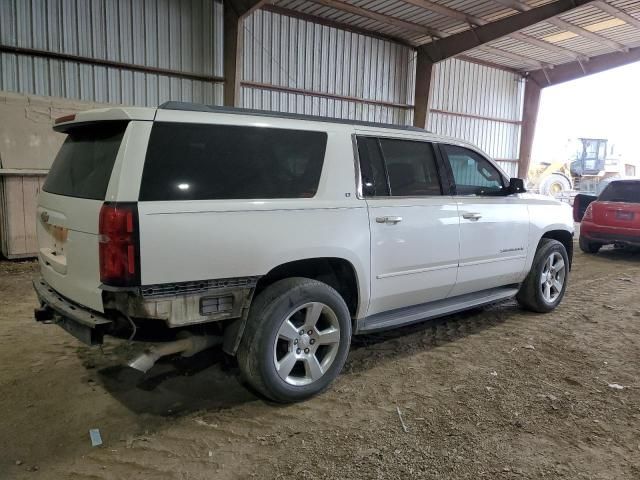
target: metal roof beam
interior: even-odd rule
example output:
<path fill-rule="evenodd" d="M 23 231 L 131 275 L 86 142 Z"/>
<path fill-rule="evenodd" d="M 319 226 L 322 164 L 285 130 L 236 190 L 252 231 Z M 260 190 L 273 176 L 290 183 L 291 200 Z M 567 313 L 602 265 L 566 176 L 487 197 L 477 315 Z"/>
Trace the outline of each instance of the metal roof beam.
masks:
<path fill-rule="evenodd" d="M 455 56 L 479 46 L 508 35 L 540 22 L 548 20 L 553 17 L 590 2 L 592 0 L 558 0 L 553 2 L 484 25 L 437 40 L 419 47 L 425 53 L 432 62 L 438 62 Z"/>
<path fill-rule="evenodd" d="M 556 66 L 551 70 L 538 70 L 529 72 L 529 79 L 535 82 L 542 87 L 551 86 L 580 78 L 632 63 L 640 61 L 640 47 L 630 49 L 626 52 L 614 52 L 607 54 L 591 57 L 588 63 L 572 62 Z"/>
<path fill-rule="evenodd" d="M 316 3 L 338 10 L 347 12 L 358 16 L 372 19 L 380 23 L 423 34 L 424 35 L 436 38 L 447 36 L 446 34 L 438 30 L 422 25 L 407 21 L 394 17 L 369 10 L 347 3 L 341 0 L 310 0 Z"/>
<path fill-rule="evenodd" d="M 525 3 L 517 0 L 492 0 L 496 3 L 498 3 L 508 8 L 522 12 L 526 12 L 534 8 Z"/>
<path fill-rule="evenodd" d="M 380 33 L 363 28 L 311 14 L 278 6 L 273 4 L 266 4 L 261 7 L 262 11 L 267 11 L 281 15 L 299 19 L 321 25 L 324 25 L 338 29 L 388 41 L 403 45 L 410 48 L 416 47 L 405 39 Z"/>
<path fill-rule="evenodd" d="M 597 34 L 559 18 L 551 18 L 546 21 L 560 28 L 573 33 L 584 38 L 586 38 L 598 43 L 606 45 L 615 50 L 624 52 L 628 50 L 626 46 Z"/>
<path fill-rule="evenodd" d="M 615 7 L 600 0 L 598 0 L 593 3 L 594 6 L 616 18 L 625 22 L 628 24 L 640 29 L 640 20 L 634 17 L 620 9 Z"/>
<path fill-rule="evenodd" d="M 580 37 L 587 38 L 595 42 L 604 44 L 615 50 L 624 52 L 629 49 L 620 43 L 616 42 L 559 18 L 550 18 L 547 22 L 569 32 L 574 33 Z M 640 20 L 635 19 L 626 13 L 602 1 L 586 2 L 587 3 L 592 3 L 603 11 L 626 22 L 636 26 L 640 25 Z M 492 0 L 511 9 L 521 12 L 528 12 L 532 8 L 525 3 L 518 0 Z M 585 57 L 580 56 L 580 61 L 585 61 Z"/>
<path fill-rule="evenodd" d="M 549 68 L 553 68 L 553 66 L 525 56 L 521 55 L 502 49 L 497 48 L 487 45 L 482 45 L 476 48 L 476 50 L 484 51 L 493 55 L 499 56 L 513 60 L 537 69 Z"/>
<path fill-rule="evenodd" d="M 524 43 L 552 52 L 567 56 L 576 60 L 579 59 L 582 61 L 588 61 L 588 57 L 577 52 L 528 35 L 518 32 L 514 32 L 510 37 Z"/>
<path fill-rule="evenodd" d="M 402 0 L 405 2 L 424 9 L 441 15 L 450 18 L 473 25 L 483 25 L 489 22 L 480 18 L 452 8 L 427 0 Z"/>

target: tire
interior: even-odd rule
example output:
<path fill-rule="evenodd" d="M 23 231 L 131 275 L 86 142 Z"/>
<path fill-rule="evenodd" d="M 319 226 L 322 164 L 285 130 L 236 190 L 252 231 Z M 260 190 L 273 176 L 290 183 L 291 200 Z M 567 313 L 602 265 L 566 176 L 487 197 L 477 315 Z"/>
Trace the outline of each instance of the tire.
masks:
<path fill-rule="evenodd" d="M 324 391 L 341 372 L 348 354 L 351 337 L 351 317 L 345 301 L 337 291 L 322 282 L 305 278 L 288 278 L 271 284 L 255 298 L 251 306 L 244 334 L 237 353 L 238 362 L 243 380 L 255 391 L 276 402 L 287 403 L 305 400 Z"/>
<path fill-rule="evenodd" d="M 553 239 L 542 239 L 536 252 L 530 271 L 517 294 L 516 299 L 522 307 L 528 310 L 540 313 L 546 313 L 555 309 L 560 303 L 565 294 L 569 273 L 569 262 L 567 253 L 563 244 Z"/>
<path fill-rule="evenodd" d="M 579 238 L 579 246 L 581 250 L 585 253 L 590 254 L 596 254 L 602 248 L 602 244 L 597 243 L 588 241 L 585 237 L 581 236 Z"/>
<path fill-rule="evenodd" d="M 572 189 L 571 182 L 568 178 L 563 175 L 557 173 L 553 173 L 543 180 L 542 184 L 540 186 L 540 193 L 546 195 L 556 197 L 560 194 Z"/>

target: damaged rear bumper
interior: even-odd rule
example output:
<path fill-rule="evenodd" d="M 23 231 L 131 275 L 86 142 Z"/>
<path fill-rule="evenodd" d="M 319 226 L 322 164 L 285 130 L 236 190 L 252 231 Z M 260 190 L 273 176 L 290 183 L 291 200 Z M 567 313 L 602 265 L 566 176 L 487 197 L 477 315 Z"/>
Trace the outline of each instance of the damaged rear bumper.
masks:
<path fill-rule="evenodd" d="M 113 321 L 99 314 L 71 302 L 60 295 L 43 280 L 40 276 L 33 281 L 33 285 L 39 300 L 41 307 L 33 312 L 37 321 L 56 324 L 87 345 L 99 345 L 103 343 L 103 336 L 113 328 Z"/>

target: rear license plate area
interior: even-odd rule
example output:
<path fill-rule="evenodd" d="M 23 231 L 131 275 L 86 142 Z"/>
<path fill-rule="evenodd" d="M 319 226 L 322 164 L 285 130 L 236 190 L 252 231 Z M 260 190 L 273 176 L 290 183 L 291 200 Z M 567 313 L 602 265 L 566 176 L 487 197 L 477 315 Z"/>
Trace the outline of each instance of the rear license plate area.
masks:
<path fill-rule="evenodd" d="M 634 216 L 634 212 L 622 211 L 616 211 L 616 219 L 620 220 L 629 221 L 633 220 Z"/>

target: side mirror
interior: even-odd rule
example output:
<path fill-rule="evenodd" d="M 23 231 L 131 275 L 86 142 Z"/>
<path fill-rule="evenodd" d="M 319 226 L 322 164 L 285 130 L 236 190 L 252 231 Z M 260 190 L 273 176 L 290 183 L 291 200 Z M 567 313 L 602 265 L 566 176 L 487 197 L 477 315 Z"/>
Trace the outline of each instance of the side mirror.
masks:
<path fill-rule="evenodd" d="M 579 194 L 574 197 L 573 203 L 573 215 L 574 221 L 580 223 L 588 206 L 590 204 L 598 198 L 595 196 L 583 194 Z"/>
<path fill-rule="evenodd" d="M 510 194 L 527 192 L 526 191 L 524 181 L 523 179 L 517 178 L 510 178 L 509 185 L 508 189 Z"/>

